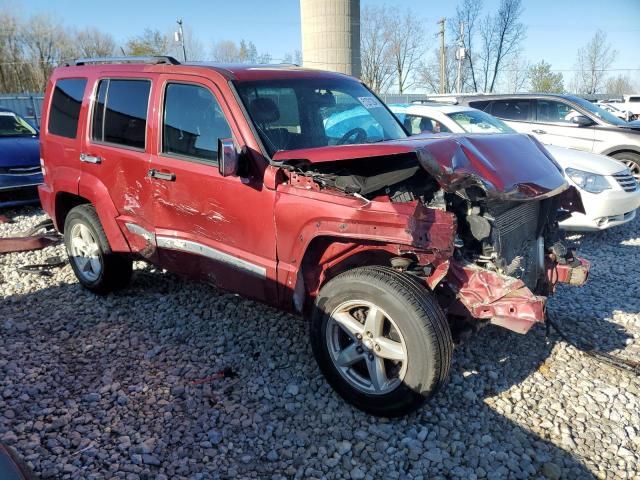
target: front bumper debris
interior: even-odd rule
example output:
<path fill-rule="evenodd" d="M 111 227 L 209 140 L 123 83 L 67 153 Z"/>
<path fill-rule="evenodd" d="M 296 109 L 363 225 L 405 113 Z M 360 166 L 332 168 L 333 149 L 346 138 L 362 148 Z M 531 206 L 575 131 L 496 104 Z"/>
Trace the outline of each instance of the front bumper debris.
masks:
<path fill-rule="evenodd" d="M 463 264 L 452 260 L 445 278 L 456 294 L 456 300 L 447 309 L 449 313 L 466 316 L 478 320 L 487 320 L 491 323 L 522 334 L 527 333 L 535 323 L 545 323 L 545 305 L 547 297 L 534 294 L 521 280 L 499 274 L 471 264 Z M 590 266 L 586 260 L 575 258 L 572 265 L 547 262 L 547 277 L 552 290 L 556 283 L 566 283 L 572 285 L 581 285 L 586 282 Z"/>

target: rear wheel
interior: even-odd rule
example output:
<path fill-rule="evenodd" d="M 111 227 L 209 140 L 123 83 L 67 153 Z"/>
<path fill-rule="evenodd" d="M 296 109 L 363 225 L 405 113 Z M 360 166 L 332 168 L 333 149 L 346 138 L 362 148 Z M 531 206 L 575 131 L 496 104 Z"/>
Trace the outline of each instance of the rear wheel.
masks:
<path fill-rule="evenodd" d="M 628 167 L 634 177 L 635 177 L 636 181 L 640 182 L 640 155 L 632 152 L 621 152 L 613 155 L 613 157 L 620 161 Z"/>
<path fill-rule="evenodd" d="M 100 221 L 94 207 L 86 204 L 75 207 L 70 211 L 65 220 L 64 235 L 65 243 L 71 266 L 80 283 L 86 288 L 96 293 L 103 294 L 127 286 L 132 276 L 132 260 L 120 254 L 112 252 Z"/>
<path fill-rule="evenodd" d="M 432 294 L 414 278 L 385 267 L 361 267 L 342 273 L 331 280 L 320 290 L 311 319 L 311 342 L 315 356 L 320 368 L 330 384 L 343 398 L 357 407 L 371 414 L 390 417 L 404 415 L 419 408 L 446 380 L 452 355 L 451 333 L 445 317 Z"/>

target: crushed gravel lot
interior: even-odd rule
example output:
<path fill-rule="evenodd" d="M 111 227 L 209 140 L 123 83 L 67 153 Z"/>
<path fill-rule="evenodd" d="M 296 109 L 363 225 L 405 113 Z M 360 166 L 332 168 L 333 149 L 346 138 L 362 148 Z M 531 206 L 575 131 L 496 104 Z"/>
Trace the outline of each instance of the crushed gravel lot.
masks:
<path fill-rule="evenodd" d="M 603 364 L 565 344 L 553 332 L 547 343 L 543 326 L 523 336 L 494 327 L 487 327 L 455 351 L 449 385 L 418 413 L 398 420 L 379 419 L 359 412 L 342 401 L 327 385 L 313 361 L 303 320 L 202 284 L 192 283 L 139 263 L 130 289 L 100 298 L 80 288 L 69 266 L 53 270 L 50 277 L 19 273 L 15 268 L 65 253 L 61 244 L 40 251 L 1 255 L 0 263 L 0 440 L 14 447 L 41 478 L 81 479 L 338 478 L 348 479 L 409 478 L 640 478 L 640 378 Z M 563 287 L 549 304 L 549 310 L 570 337 L 591 342 L 599 349 L 627 359 L 640 360 L 640 218 L 612 231 L 575 236 L 581 255 L 593 262 L 590 282 L 582 288 Z M 0 237 L 16 235 L 46 218 L 40 210 L 29 207 L 3 212 L 15 221 L 0 225 Z M 237 377 L 198 381 L 230 366 Z"/>

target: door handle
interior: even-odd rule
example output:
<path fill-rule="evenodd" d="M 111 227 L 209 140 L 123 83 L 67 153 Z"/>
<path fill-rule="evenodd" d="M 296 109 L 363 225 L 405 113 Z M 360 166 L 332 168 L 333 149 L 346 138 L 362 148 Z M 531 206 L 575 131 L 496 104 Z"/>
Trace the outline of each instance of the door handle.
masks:
<path fill-rule="evenodd" d="M 81 153 L 80 156 L 80 161 L 82 162 L 94 164 L 99 164 L 102 162 L 102 158 L 98 156 L 86 154 L 87 153 Z"/>
<path fill-rule="evenodd" d="M 538 134 L 546 134 L 547 132 L 545 130 L 539 129 L 533 129 L 532 132 Z"/>
<path fill-rule="evenodd" d="M 154 178 L 161 180 L 170 181 L 175 181 L 176 177 L 175 173 L 171 172 L 165 172 L 159 171 L 155 169 L 150 169 L 148 172 L 148 176 Z"/>

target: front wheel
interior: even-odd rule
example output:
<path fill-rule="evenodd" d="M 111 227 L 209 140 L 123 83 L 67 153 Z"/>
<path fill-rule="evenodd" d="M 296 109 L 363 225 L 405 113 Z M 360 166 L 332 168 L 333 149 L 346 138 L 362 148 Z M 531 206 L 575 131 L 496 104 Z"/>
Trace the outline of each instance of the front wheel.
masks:
<path fill-rule="evenodd" d="M 451 333 L 444 314 L 431 293 L 416 279 L 387 267 L 359 267 L 340 274 L 323 286 L 316 300 L 311 319 L 311 343 L 318 365 L 332 387 L 347 401 L 362 410 L 375 415 L 392 417 L 404 415 L 417 409 L 445 383 L 451 362 L 452 350 Z"/>
<path fill-rule="evenodd" d="M 613 157 L 621 162 L 627 166 L 636 180 L 636 181 L 640 182 L 640 155 L 632 152 L 622 152 L 613 155 Z"/>

